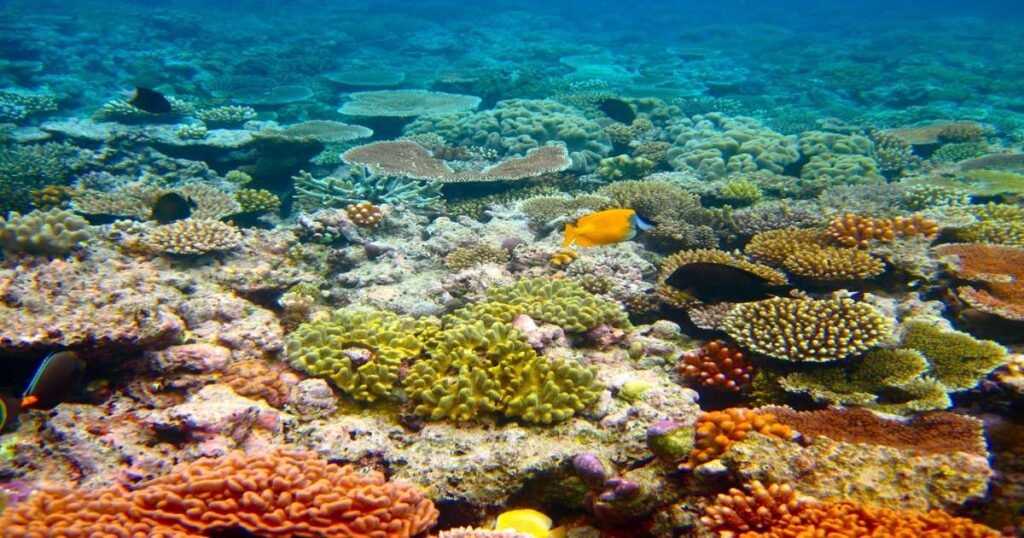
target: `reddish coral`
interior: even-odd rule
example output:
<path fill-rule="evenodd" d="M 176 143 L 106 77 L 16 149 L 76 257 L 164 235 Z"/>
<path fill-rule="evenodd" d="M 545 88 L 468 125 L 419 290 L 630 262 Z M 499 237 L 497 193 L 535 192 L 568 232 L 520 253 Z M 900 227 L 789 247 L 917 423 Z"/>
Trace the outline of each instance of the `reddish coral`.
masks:
<path fill-rule="evenodd" d="M 698 418 L 694 445 L 689 460 L 680 464 L 680 468 L 689 469 L 718 458 L 734 442 L 743 440 L 749 432 L 754 431 L 761 434 L 787 440 L 793 436 L 793 430 L 788 426 L 778 423 L 774 415 L 743 408 L 732 408 L 722 411 L 713 411 L 704 413 Z"/>
<path fill-rule="evenodd" d="M 965 518 L 959 518 L 937 510 L 926 512 L 903 511 L 874 507 L 848 501 L 821 502 L 812 500 L 797 500 L 793 491 L 786 486 L 764 486 L 757 481 L 745 486 L 746 492 L 735 489 L 718 496 L 715 503 L 707 507 L 701 522 L 709 530 L 724 538 L 781 538 L 804 537 L 853 538 L 869 537 L 916 538 L 996 538 L 1001 535 L 992 529 Z"/>
<path fill-rule="evenodd" d="M 735 391 L 740 391 L 749 384 L 753 371 L 753 366 L 742 351 L 719 340 L 707 343 L 697 350 L 684 353 L 681 358 L 678 372 L 682 375 L 696 378 L 701 385 Z"/>
<path fill-rule="evenodd" d="M 897 237 L 907 237 L 919 235 L 929 238 L 935 237 L 938 233 L 938 222 L 916 215 L 907 218 L 899 217 L 892 219 L 870 218 L 848 213 L 833 220 L 828 226 L 827 233 L 835 241 L 848 247 L 869 248 L 871 241 L 891 242 Z"/>
<path fill-rule="evenodd" d="M 361 473 L 352 467 L 332 464 L 309 452 L 277 452 L 269 455 L 249 456 L 237 452 L 218 459 L 207 458 L 177 467 L 168 475 L 144 482 L 131 492 L 119 485 L 92 491 L 52 490 L 38 492 L 27 501 L 0 513 L 0 525 L 5 537 L 34 538 L 48 536 L 120 536 L 198 538 L 233 529 L 267 537 L 289 537 L 293 536 L 398 538 L 415 536 L 431 527 L 439 514 L 431 501 L 410 485 L 386 482 L 380 473 Z"/>
<path fill-rule="evenodd" d="M 962 286 L 958 288 L 958 294 L 965 302 L 982 311 L 1012 320 L 1024 320 L 1024 249 L 1006 246 L 970 243 L 941 245 L 934 250 L 938 256 L 952 258 L 954 267 L 953 272 L 957 278 L 975 283 L 976 287 Z"/>
<path fill-rule="evenodd" d="M 234 363 L 229 366 L 222 377 L 221 382 L 231 387 L 237 394 L 250 398 L 261 398 L 274 408 L 280 408 L 288 399 L 292 386 L 297 382 L 297 378 L 292 374 L 287 374 L 287 368 L 281 364 L 268 365 L 265 361 L 248 360 Z"/>

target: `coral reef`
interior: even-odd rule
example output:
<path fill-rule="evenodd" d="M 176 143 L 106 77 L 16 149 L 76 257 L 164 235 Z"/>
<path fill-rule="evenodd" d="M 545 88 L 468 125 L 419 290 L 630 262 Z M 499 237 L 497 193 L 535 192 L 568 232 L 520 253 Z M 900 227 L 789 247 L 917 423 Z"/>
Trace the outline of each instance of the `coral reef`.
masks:
<path fill-rule="evenodd" d="M 56 256 L 67 254 L 71 249 L 91 236 L 88 222 L 70 211 L 52 209 L 48 211 L 34 211 L 23 216 L 15 212 L 11 212 L 6 219 L 0 217 L 0 247 L 8 253 L 19 252 Z"/>

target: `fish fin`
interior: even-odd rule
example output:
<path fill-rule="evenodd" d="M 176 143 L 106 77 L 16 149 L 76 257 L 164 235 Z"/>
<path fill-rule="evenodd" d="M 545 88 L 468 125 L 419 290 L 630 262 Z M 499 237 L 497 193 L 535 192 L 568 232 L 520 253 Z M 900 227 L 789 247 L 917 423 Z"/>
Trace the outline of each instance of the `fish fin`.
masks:
<path fill-rule="evenodd" d="M 634 214 L 631 220 L 633 227 L 640 230 L 647 231 L 654 229 L 655 225 L 651 224 L 643 219 L 639 214 Z"/>
<path fill-rule="evenodd" d="M 578 234 L 580 234 L 578 230 L 574 225 L 570 223 L 566 223 L 564 232 L 563 247 L 568 247 L 574 244 L 577 239 L 581 239 Z"/>

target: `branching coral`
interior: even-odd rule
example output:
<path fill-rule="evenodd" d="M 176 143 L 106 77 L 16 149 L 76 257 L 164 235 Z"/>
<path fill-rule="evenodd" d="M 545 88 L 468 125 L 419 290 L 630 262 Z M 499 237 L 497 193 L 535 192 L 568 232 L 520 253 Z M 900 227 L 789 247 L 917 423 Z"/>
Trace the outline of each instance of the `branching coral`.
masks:
<path fill-rule="evenodd" d="M 0 515 L 0 525 L 7 536 L 83 536 L 106 535 L 196 538 L 235 530 L 266 537 L 317 536 L 328 538 L 410 538 L 431 528 L 439 514 L 431 501 L 412 485 L 386 482 L 381 473 L 361 473 L 353 467 L 333 464 L 312 453 L 279 451 L 263 455 L 233 453 L 221 458 L 206 458 L 175 467 L 169 474 L 137 484 L 131 491 L 117 485 L 90 491 L 70 490 L 45 490 Z"/>
<path fill-rule="evenodd" d="M 507 249 L 485 244 L 470 247 L 460 248 L 453 251 L 446 256 L 444 262 L 445 266 L 452 270 L 458 271 L 486 263 L 506 264 L 510 259 L 510 255 Z"/>
<path fill-rule="evenodd" d="M 74 168 L 74 159 L 77 149 L 69 144 L 48 143 L 39 145 L 16 145 L 0 148 L 0 189 L 4 193 L 0 198 L 0 215 L 4 215 L 9 211 L 29 211 L 31 207 L 31 193 L 35 190 L 50 185 L 64 184 L 68 175 Z"/>
<path fill-rule="evenodd" d="M 697 350 L 683 353 L 680 359 L 678 370 L 681 375 L 695 378 L 702 386 L 718 388 L 735 391 L 740 391 L 748 385 L 755 369 L 742 351 L 730 346 L 719 339 L 708 343 Z"/>
<path fill-rule="evenodd" d="M 768 300 L 738 305 L 724 321 L 724 330 L 743 347 L 780 360 L 799 362 L 824 362 L 838 360 L 866 351 L 892 334 L 892 322 L 869 305 L 845 298 L 816 300 L 773 298 Z"/>
<path fill-rule="evenodd" d="M 572 197 L 561 195 L 559 196 L 537 196 L 525 199 L 519 205 L 520 209 L 527 217 L 532 225 L 538 228 L 542 228 L 557 219 L 566 218 L 572 218 L 587 213 L 610 207 L 612 201 L 607 197 L 595 195 L 580 195 Z"/>
<path fill-rule="evenodd" d="M 866 252 L 851 248 L 841 248 L 829 245 L 827 235 L 816 230 L 804 230 L 787 228 L 780 230 L 772 230 L 755 234 L 744 249 L 746 253 L 783 268 L 787 273 L 795 276 L 817 281 L 856 280 L 871 278 L 884 272 L 885 267 L 883 263 Z"/>
<path fill-rule="evenodd" d="M 242 238 L 241 234 L 235 226 L 218 221 L 205 219 L 185 219 L 154 228 L 143 237 L 142 242 L 152 252 L 164 254 L 184 256 L 196 256 L 221 251 L 232 250 L 238 246 Z"/>
<path fill-rule="evenodd" d="M 680 463 L 680 468 L 690 469 L 716 459 L 726 451 L 732 443 L 744 440 L 750 431 L 788 441 L 794 433 L 790 427 L 778 423 L 773 415 L 743 408 L 730 408 L 723 411 L 704 412 L 698 419 L 694 447 L 687 461 Z"/>
<path fill-rule="evenodd" d="M 829 224 L 827 232 L 832 239 L 841 244 L 848 247 L 868 248 L 873 241 L 886 242 L 891 242 L 897 237 L 908 237 L 920 235 L 926 238 L 933 238 L 938 234 L 939 228 L 936 221 L 916 215 L 907 218 L 899 217 L 892 219 L 870 218 L 848 213 L 835 219 Z"/>
<path fill-rule="evenodd" d="M 226 127 L 234 127 L 239 126 L 247 121 L 257 118 L 256 110 L 248 106 L 226 105 L 201 109 L 195 112 L 196 118 L 200 120 L 208 126 L 213 128 Z"/>
<path fill-rule="evenodd" d="M 892 536 L 950 538 L 998 538 L 1001 533 L 965 518 L 958 518 L 938 510 L 925 512 L 905 511 L 874 507 L 850 501 L 818 501 L 811 499 L 800 500 L 790 487 L 775 485 L 767 486 L 755 481 L 746 485 L 743 491 L 733 488 L 726 494 L 720 494 L 714 503 L 705 508 L 705 514 L 700 521 L 705 528 L 721 537 L 756 538 L 779 538 L 795 536 L 827 536 L 831 538 L 856 538 L 868 536 Z"/>
<path fill-rule="evenodd" d="M 303 172 L 294 177 L 296 206 L 299 210 L 312 211 L 324 208 L 341 208 L 364 201 L 379 204 L 385 203 L 406 208 L 416 213 L 433 214 L 440 212 L 444 204 L 441 194 L 442 183 L 435 181 L 420 181 L 372 173 L 361 167 L 356 167 L 346 176 L 329 176 L 322 178 L 317 178 L 307 172 Z"/>

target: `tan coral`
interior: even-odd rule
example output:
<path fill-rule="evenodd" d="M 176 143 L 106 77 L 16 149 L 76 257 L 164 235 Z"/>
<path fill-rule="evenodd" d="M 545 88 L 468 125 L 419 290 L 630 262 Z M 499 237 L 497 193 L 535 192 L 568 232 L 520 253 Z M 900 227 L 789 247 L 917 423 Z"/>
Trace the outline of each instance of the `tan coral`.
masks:
<path fill-rule="evenodd" d="M 237 227 L 215 220 L 191 219 L 185 219 L 155 228 L 146 234 L 142 242 L 153 252 L 164 254 L 187 256 L 196 256 L 221 251 L 235 249 L 243 239 Z"/>
<path fill-rule="evenodd" d="M 868 248 L 873 241 L 884 242 L 891 242 L 897 237 L 923 236 L 927 238 L 933 238 L 938 235 L 939 227 L 936 221 L 917 215 L 909 217 L 897 217 L 893 219 L 871 218 L 849 213 L 832 220 L 827 229 L 828 235 L 835 241 L 847 247 Z"/>

